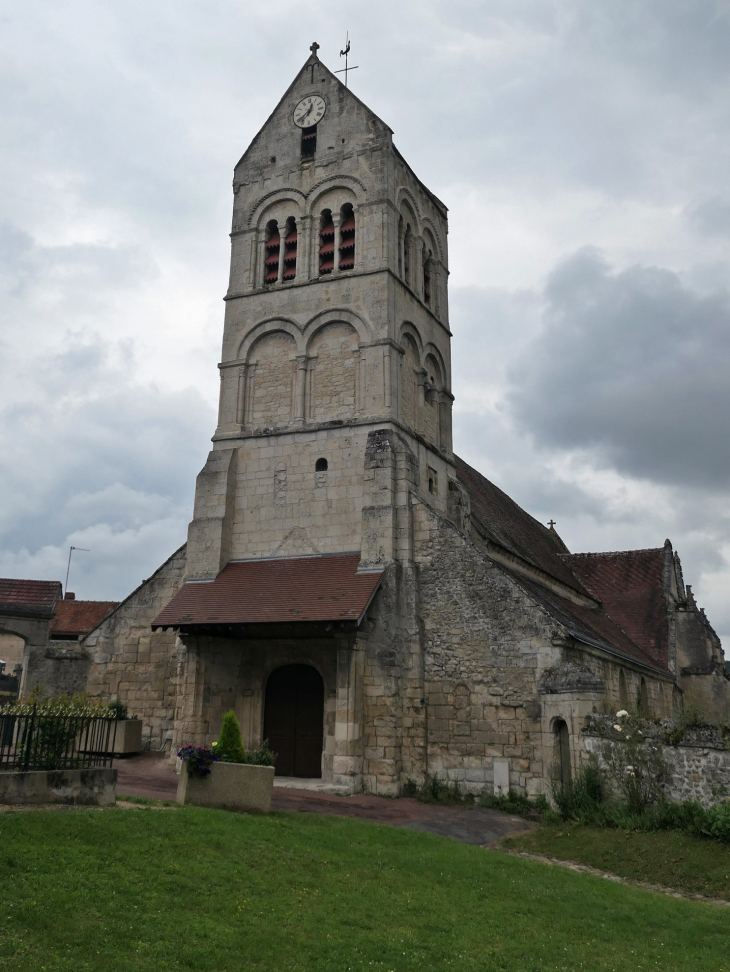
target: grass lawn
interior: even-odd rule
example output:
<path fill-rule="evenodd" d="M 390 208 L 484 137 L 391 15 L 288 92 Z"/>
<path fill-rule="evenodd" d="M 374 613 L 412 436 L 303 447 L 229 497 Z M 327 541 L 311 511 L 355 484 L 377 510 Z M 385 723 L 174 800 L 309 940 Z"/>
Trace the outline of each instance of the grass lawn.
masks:
<path fill-rule="evenodd" d="M 729 912 L 710 905 L 682 901 L 420 833 L 334 817 L 276 813 L 266 817 L 192 808 L 55 812 L 41 811 L 0 815 L 0 970 L 62 971 L 156 970 L 316 972 L 424 972 L 454 968 L 467 972 L 555 970 L 728 970 Z"/>
<path fill-rule="evenodd" d="M 730 846 L 672 831 L 655 833 L 629 832 L 612 828 L 602 828 L 571 823 L 544 825 L 529 833 L 505 839 L 506 847 L 585 864 L 626 877 L 691 892 L 730 900 Z"/>

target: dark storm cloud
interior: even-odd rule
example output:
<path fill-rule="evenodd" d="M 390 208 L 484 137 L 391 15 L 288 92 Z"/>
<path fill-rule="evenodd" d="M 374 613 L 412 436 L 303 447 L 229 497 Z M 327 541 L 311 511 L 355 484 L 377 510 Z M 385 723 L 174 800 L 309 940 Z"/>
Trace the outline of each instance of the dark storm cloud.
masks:
<path fill-rule="evenodd" d="M 521 354 L 510 369 L 508 402 L 516 418 L 541 446 L 593 450 L 602 461 L 625 473 L 667 484 L 688 484 L 725 489 L 730 481 L 730 318 L 730 300 L 726 292 L 702 298 L 685 287 L 674 272 L 654 267 L 634 267 L 615 273 L 597 251 L 586 248 L 559 266 L 547 280 L 544 330 Z"/>

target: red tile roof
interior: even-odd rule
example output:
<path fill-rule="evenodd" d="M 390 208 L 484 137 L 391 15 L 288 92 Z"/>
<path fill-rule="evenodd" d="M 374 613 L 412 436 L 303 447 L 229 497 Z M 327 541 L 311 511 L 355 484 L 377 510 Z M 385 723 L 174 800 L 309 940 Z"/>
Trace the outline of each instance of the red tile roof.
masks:
<path fill-rule="evenodd" d="M 117 602 L 70 600 L 61 600 L 56 605 L 53 619 L 50 628 L 50 638 L 85 636 L 95 627 L 117 607 Z"/>
<path fill-rule="evenodd" d="M 668 663 L 668 618 L 663 589 L 664 548 L 614 552 L 573 554 L 562 557 L 589 591 L 601 600 L 608 615 L 642 648 L 655 664 L 666 667 Z"/>
<path fill-rule="evenodd" d="M 360 556 L 358 553 L 230 562 L 212 582 L 187 582 L 153 621 L 152 628 L 218 624 L 241 624 L 316 621 L 359 621 L 378 587 L 383 571 L 357 572 Z"/>
<path fill-rule="evenodd" d="M 28 580 L 8 578 L 0 578 L 0 604 L 5 612 L 12 612 L 13 607 L 23 610 L 50 614 L 57 600 L 61 595 L 62 588 L 60 582 L 56 581 Z"/>
<path fill-rule="evenodd" d="M 581 607 L 520 574 L 514 576 L 554 618 L 578 636 L 647 664 L 666 670 L 668 665 L 667 624 L 662 591 L 662 549 L 606 554 L 570 554 L 558 536 L 526 512 L 506 494 L 461 459 L 454 456 L 458 479 L 469 494 L 473 513 L 489 538 L 578 592 L 588 594 L 602 602 L 602 608 Z"/>

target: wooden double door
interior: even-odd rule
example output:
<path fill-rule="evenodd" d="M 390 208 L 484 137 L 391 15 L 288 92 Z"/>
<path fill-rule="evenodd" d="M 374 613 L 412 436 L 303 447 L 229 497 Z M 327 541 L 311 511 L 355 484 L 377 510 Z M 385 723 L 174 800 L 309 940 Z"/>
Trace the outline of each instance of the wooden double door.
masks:
<path fill-rule="evenodd" d="M 266 685 L 264 709 L 264 738 L 268 740 L 268 745 L 277 755 L 275 767 L 276 775 L 309 778 L 320 778 L 324 727 L 324 688 L 322 679 L 318 672 L 309 665 L 293 664 L 276 669 L 270 676 Z"/>

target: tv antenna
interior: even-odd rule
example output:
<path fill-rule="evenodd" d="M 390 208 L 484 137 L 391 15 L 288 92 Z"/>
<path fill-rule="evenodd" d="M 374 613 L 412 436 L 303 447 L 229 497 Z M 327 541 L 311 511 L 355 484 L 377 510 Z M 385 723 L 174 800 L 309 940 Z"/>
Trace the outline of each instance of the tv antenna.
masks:
<path fill-rule="evenodd" d="M 69 553 L 66 578 L 64 589 L 64 597 L 68 591 L 68 581 L 70 569 L 71 558 L 74 550 L 86 552 L 90 552 L 90 550 L 86 548 L 81 548 L 73 546 L 70 546 Z"/>
<path fill-rule="evenodd" d="M 348 56 L 350 51 L 351 43 L 349 39 L 349 30 L 346 35 L 346 44 L 345 49 L 340 51 L 340 57 L 345 56 L 345 68 L 338 70 L 332 73 L 345 73 L 345 86 L 348 87 L 348 71 L 356 69 L 360 66 L 356 66 L 348 67 Z"/>

